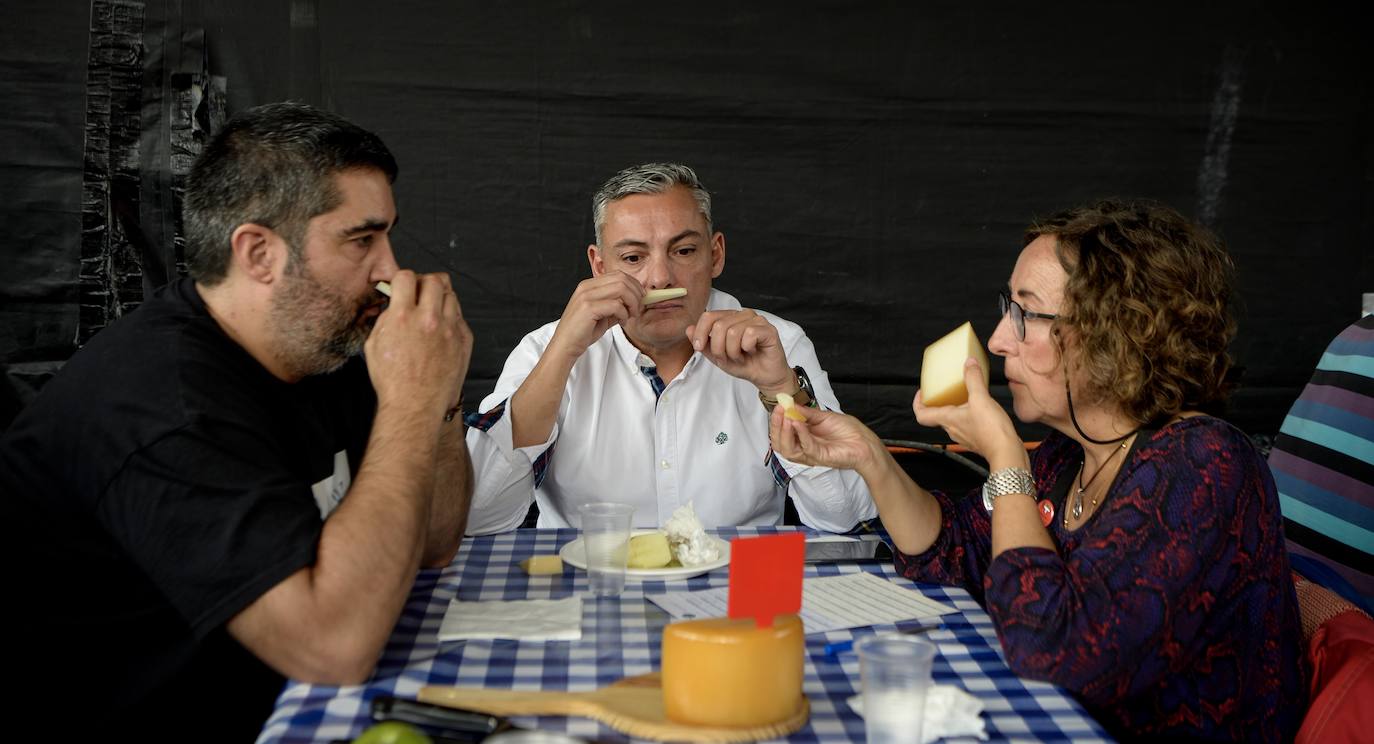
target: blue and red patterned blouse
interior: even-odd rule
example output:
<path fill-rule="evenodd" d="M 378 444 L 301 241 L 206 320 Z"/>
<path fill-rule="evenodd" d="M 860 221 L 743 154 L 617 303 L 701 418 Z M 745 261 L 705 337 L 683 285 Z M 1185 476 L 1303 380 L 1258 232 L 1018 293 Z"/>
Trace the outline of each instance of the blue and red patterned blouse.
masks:
<path fill-rule="evenodd" d="M 942 532 L 930 549 L 919 556 L 897 555 L 897 568 L 911 579 L 963 586 L 985 606 L 993 620 L 1009 664 L 1019 676 L 1050 681 L 1071 691 L 1116 737 L 1290 741 L 1299 727 L 1307 698 L 1297 602 L 1284 543 L 1278 499 L 1267 465 L 1244 434 L 1220 419 L 1198 415 L 1138 437 L 1099 510 L 1075 531 L 1062 527 L 1068 480 L 1076 477 L 1082 458 L 1081 446 L 1059 433 L 1052 434 L 1033 454 L 1032 469 L 1039 494 L 1048 494 L 1055 513 L 1048 529 L 1056 550 L 1030 547 L 1006 550 L 991 565 L 991 518 L 977 493 L 957 502 L 936 492 L 943 514 Z"/>

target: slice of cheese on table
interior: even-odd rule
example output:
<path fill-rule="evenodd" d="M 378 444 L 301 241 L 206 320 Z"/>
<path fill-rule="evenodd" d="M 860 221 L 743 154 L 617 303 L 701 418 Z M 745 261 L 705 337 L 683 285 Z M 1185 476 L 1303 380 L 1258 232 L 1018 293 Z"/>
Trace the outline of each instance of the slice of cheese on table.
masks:
<path fill-rule="evenodd" d="M 526 559 L 519 564 L 528 575 L 546 575 L 561 574 L 563 570 L 563 564 L 561 558 L 556 555 L 538 555 Z"/>
<path fill-rule="evenodd" d="M 763 725 L 782 721 L 796 714 L 801 707 L 804 658 L 804 627 L 797 614 L 778 615 L 771 627 L 759 628 L 754 618 L 713 618 L 672 623 L 664 627 L 662 643 L 662 678 L 665 712 L 671 721 L 705 726 L 742 727 Z"/>
<path fill-rule="evenodd" d="M 970 323 L 965 323 L 925 348 L 920 376 L 920 388 L 924 405 L 933 406 L 959 405 L 968 401 L 968 393 L 964 379 L 964 363 L 970 357 L 976 358 L 981 366 L 985 386 L 989 379 L 989 365 L 988 358 Z"/>

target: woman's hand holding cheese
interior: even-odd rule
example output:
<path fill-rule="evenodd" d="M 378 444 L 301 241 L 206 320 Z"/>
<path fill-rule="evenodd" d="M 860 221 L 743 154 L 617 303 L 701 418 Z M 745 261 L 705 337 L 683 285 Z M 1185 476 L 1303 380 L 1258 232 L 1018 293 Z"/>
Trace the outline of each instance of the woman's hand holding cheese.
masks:
<path fill-rule="evenodd" d="M 793 408 L 805 417 L 804 421 L 787 418 L 783 405 L 777 405 L 770 418 L 770 440 L 776 453 L 792 462 L 807 465 L 852 469 L 862 474 L 881 461 L 884 446 L 878 436 L 855 417 L 840 413 L 810 408 Z"/>
<path fill-rule="evenodd" d="M 775 407 L 770 420 L 770 438 L 774 452 L 792 462 L 806 465 L 853 469 L 865 480 L 896 547 L 906 554 L 919 554 L 935 541 L 941 524 L 940 510 L 934 498 L 911 479 L 894 460 L 879 437 L 857 418 L 840 413 L 808 408 L 799 409 L 806 421 L 798 421 L 787 418 L 781 404 Z"/>
<path fill-rule="evenodd" d="M 991 397 L 986 383 L 987 375 L 976 359 L 970 358 L 965 362 L 963 373 L 968 399 L 959 405 L 926 406 L 919 390 L 913 401 L 913 410 L 919 423 L 924 426 L 943 428 L 954 441 L 983 456 L 992 470 L 1010 467 L 1026 467 L 1028 463 L 1024 447 L 1006 411 Z"/>
<path fill-rule="evenodd" d="M 696 351 L 700 352 L 721 370 L 735 377 L 749 381 L 765 395 L 774 396 L 778 393 L 796 393 L 799 385 L 782 348 L 777 328 L 753 310 L 743 309 L 730 311 L 711 311 L 703 313 L 696 324 L 687 327 L 685 333 Z"/>

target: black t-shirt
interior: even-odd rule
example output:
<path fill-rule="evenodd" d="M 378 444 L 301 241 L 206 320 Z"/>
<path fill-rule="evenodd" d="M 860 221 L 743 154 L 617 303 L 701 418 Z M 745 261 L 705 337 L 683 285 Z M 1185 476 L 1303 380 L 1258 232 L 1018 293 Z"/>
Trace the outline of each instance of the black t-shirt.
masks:
<path fill-rule="evenodd" d="M 218 327 L 189 279 L 162 288 L 141 307 L 95 337 L 18 417 L 0 440 L 0 481 L 12 616 L 18 623 L 19 665 L 9 671 L 31 695 L 25 704 L 7 708 L 43 728 L 66 724 L 102 737 L 124 733 L 149 739 L 252 741 L 283 681 L 226 633 L 226 622 L 277 583 L 314 561 L 329 486 L 337 499 L 360 464 L 376 403 L 363 360 L 354 358 L 338 372 L 288 384 L 272 376 Z"/>

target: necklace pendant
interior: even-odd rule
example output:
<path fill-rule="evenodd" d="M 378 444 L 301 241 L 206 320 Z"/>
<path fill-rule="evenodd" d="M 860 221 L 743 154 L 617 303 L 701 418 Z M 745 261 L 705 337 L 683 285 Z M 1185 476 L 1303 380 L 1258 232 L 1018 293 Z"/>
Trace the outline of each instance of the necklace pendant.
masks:
<path fill-rule="evenodd" d="M 1071 511 L 1072 515 L 1074 519 L 1079 519 L 1083 512 L 1083 505 L 1081 496 L 1083 492 L 1081 489 L 1077 491 Z"/>

